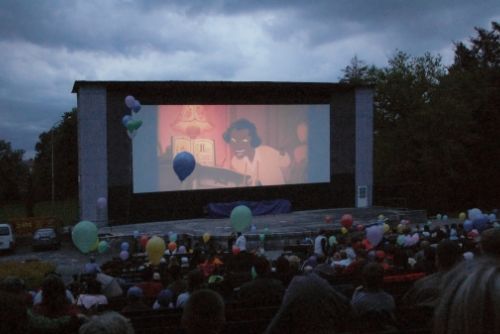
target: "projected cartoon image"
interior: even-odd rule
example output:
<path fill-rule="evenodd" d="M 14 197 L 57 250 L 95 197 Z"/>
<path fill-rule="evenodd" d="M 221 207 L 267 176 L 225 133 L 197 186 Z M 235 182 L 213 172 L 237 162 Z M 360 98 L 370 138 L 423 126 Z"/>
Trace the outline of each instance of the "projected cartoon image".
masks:
<path fill-rule="evenodd" d="M 223 136 L 224 140 L 229 143 L 234 156 L 231 161 L 231 168 L 236 171 L 245 175 L 249 175 L 248 184 L 253 186 L 264 185 L 279 185 L 285 183 L 282 168 L 288 167 L 291 161 L 289 155 L 283 150 L 279 151 L 269 146 L 261 145 L 261 139 L 259 138 L 255 124 L 245 119 L 240 119 L 232 123 Z"/>
<path fill-rule="evenodd" d="M 330 105 L 161 105 L 157 106 L 142 106 L 143 129 L 137 135 L 133 142 L 133 185 L 135 193 L 148 192 L 281 185 L 307 183 L 330 182 Z M 192 174 L 181 182 L 173 170 L 173 160 L 177 154 L 185 151 L 195 156 L 196 166 Z"/>

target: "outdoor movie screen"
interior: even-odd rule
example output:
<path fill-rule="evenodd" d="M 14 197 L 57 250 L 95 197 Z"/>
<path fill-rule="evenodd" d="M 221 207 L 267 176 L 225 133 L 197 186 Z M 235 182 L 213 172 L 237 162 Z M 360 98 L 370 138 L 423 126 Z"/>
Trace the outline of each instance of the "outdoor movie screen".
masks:
<path fill-rule="evenodd" d="M 133 193 L 176 191 L 240 187 L 272 186 L 311 183 L 330 183 L 330 104 L 306 105 L 155 105 L 144 106 L 133 118 L 143 120 L 143 125 L 136 132 L 133 138 Z M 194 170 L 182 182 L 174 169 L 174 160 L 177 154 L 184 151 L 191 152 L 196 164 Z"/>

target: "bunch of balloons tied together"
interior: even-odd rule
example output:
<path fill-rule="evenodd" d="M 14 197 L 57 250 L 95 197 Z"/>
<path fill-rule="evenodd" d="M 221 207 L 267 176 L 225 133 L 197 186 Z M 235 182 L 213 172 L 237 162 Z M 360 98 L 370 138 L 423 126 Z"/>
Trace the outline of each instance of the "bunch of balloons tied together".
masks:
<path fill-rule="evenodd" d="M 71 235 L 72 241 L 79 251 L 85 254 L 96 251 L 101 254 L 107 252 L 110 248 L 109 243 L 105 240 L 99 240 L 98 235 L 98 230 L 97 226 L 93 222 L 87 221 L 81 221 L 73 227 Z"/>
<path fill-rule="evenodd" d="M 468 209 L 467 214 L 465 212 L 461 212 L 458 217 L 459 221 L 463 222 L 463 228 L 466 233 L 467 231 L 467 237 L 471 239 L 477 238 L 482 231 L 491 227 L 499 228 L 500 226 L 497 220 L 496 213 L 493 212 L 489 214 L 482 212 L 479 208 Z"/>
<path fill-rule="evenodd" d="M 142 120 L 136 119 L 134 118 L 141 109 L 141 103 L 137 100 L 131 95 L 125 96 L 125 102 L 126 106 L 130 109 L 130 114 L 124 115 L 122 118 L 122 122 L 123 126 L 127 129 L 127 133 L 130 139 L 134 138 L 136 134 L 138 129 L 142 126 L 143 122 Z"/>

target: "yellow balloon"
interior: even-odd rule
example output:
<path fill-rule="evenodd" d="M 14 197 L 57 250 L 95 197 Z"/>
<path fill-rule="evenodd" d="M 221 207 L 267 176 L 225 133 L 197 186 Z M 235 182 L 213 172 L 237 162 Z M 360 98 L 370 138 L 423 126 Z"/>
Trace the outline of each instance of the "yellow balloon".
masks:
<path fill-rule="evenodd" d="M 90 251 L 96 251 L 98 247 L 99 243 L 99 239 L 97 237 L 95 244 L 91 247 Z"/>
<path fill-rule="evenodd" d="M 347 234 L 348 233 L 348 229 L 344 227 L 341 228 L 341 233 L 343 234 Z"/>
<path fill-rule="evenodd" d="M 403 233 L 404 227 L 402 224 L 398 224 L 397 229 L 397 230 L 399 234 Z"/>
<path fill-rule="evenodd" d="M 464 221 L 465 221 L 466 217 L 466 213 L 465 212 L 461 212 L 459 215 L 459 220 Z"/>
<path fill-rule="evenodd" d="M 211 237 L 210 233 L 207 232 L 203 234 L 203 240 L 205 243 L 209 243 L 207 242 L 209 241 Z"/>
<path fill-rule="evenodd" d="M 390 230 L 390 226 L 386 223 L 383 224 L 384 233 L 388 233 Z"/>
<path fill-rule="evenodd" d="M 149 239 L 146 245 L 146 252 L 148 256 L 149 261 L 154 265 L 156 265 L 160 263 L 161 258 L 162 258 L 165 251 L 165 243 L 163 239 L 157 236 L 154 236 L 150 239 Z"/>

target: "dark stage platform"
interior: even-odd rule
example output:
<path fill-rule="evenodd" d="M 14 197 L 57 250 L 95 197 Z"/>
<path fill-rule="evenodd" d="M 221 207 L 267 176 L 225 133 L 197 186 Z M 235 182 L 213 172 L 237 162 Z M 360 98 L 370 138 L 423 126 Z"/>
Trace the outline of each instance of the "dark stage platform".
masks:
<path fill-rule="evenodd" d="M 297 211 L 286 214 L 255 216 L 251 224 L 255 225 L 255 229 L 244 232 L 252 248 L 252 243 L 258 243 L 260 233 L 264 233 L 264 228 L 269 229 L 266 238 L 266 249 L 279 249 L 286 245 L 293 244 L 298 240 L 316 235 L 320 229 L 336 230 L 341 228 L 340 219 L 346 213 L 353 215 L 354 225 L 359 224 L 367 225 L 376 222 L 379 215 L 383 214 L 389 221 L 398 222 L 402 219 L 408 219 L 413 223 L 427 223 L 427 215 L 425 210 L 411 210 L 398 208 L 373 207 L 369 208 L 342 208 L 301 211 Z M 99 229 L 99 234 L 106 235 L 110 237 L 132 237 L 137 230 L 140 234 L 167 236 L 170 231 L 176 233 L 180 236 L 184 235 L 194 238 L 201 238 L 203 234 L 207 232 L 211 234 L 212 238 L 219 242 L 226 242 L 229 236 L 233 232 L 229 218 L 217 219 L 200 218 L 198 219 L 167 221 L 103 227 Z M 325 215 L 333 218 L 332 223 L 325 223 Z"/>

